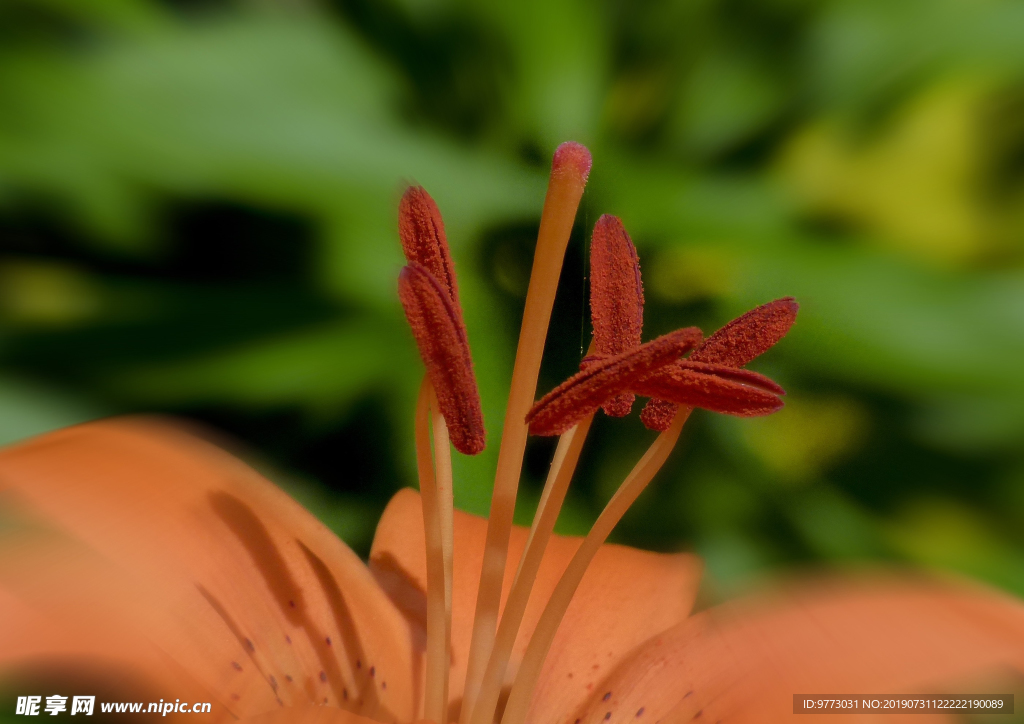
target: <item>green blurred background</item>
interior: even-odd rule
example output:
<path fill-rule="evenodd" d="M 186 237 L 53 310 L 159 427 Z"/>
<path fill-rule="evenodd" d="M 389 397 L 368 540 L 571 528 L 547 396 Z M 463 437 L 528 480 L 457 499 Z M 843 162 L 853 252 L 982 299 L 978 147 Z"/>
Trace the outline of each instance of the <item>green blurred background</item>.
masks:
<path fill-rule="evenodd" d="M 423 183 L 443 209 L 458 269 L 491 443 L 483 456 L 457 460 L 457 505 L 486 512 L 512 358 L 551 152 L 564 139 L 586 142 L 596 161 L 566 261 L 541 383 L 544 392 L 576 369 L 587 335 L 585 240 L 601 212 L 621 215 L 639 248 L 647 291 L 647 337 L 693 323 L 708 331 L 752 305 L 794 294 L 803 308 L 790 337 L 753 366 L 788 387 L 788 407 L 770 419 L 738 420 L 697 412 L 670 463 L 616 531 L 616 540 L 655 549 L 688 548 L 705 556 L 713 584 L 726 593 L 780 568 L 883 560 L 960 571 L 1024 595 L 1024 5 L 1014 0 L 517 0 L 3 0 L 0 11 L 0 440 L 8 442 L 63 425 L 112 414 L 153 410 L 204 422 L 235 437 L 266 470 L 365 555 L 378 514 L 397 488 L 414 484 L 411 417 L 421 367 L 396 298 L 396 205 L 405 183 Z M 634 415 L 625 421 L 597 420 L 559 528 L 582 532 L 652 438 Z M 519 517 L 527 522 L 553 450 L 553 440 L 535 439 L 528 452 Z"/>

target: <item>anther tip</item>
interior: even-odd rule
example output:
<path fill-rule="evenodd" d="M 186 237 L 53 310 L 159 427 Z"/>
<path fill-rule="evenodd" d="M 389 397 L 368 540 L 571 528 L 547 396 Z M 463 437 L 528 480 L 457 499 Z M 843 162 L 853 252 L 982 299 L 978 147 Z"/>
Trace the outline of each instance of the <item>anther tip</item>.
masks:
<path fill-rule="evenodd" d="M 402 195 L 399 205 L 399 211 L 400 215 L 410 213 L 414 207 L 422 207 L 428 205 L 434 205 L 433 199 L 429 194 L 422 186 L 415 184 L 411 184 L 405 190 Z"/>
<path fill-rule="evenodd" d="M 556 150 L 553 157 L 552 168 L 554 172 L 562 169 L 571 168 L 575 170 L 584 182 L 586 181 L 592 166 L 592 157 L 590 151 L 583 145 L 572 141 L 568 141 L 561 144 Z"/>
<path fill-rule="evenodd" d="M 799 311 L 799 305 L 794 297 L 785 297 L 779 299 L 772 303 L 776 310 L 782 312 L 783 318 L 780 322 L 785 326 L 784 335 L 795 322 Z"/>
<path fill-rule="evenodd" d="M 482 430 L 477 434 L 469 434 L 458 436 L 453 436 L 451 441 L 456 450 L 464 455 L 473 456 L 478 454 L 485 449 L 485 438 Z"/>

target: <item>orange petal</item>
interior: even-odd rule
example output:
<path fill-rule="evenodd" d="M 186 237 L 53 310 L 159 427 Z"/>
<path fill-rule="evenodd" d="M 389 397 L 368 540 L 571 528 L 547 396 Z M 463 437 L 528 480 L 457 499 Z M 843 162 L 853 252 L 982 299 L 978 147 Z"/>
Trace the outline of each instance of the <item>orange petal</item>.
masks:
<path fill-rule="evenodd" d="M 411 262 L 402 271 L 399 277 L 399 295 L 430 380 L 437 396 L 439 408 L 447 424 L 452 444 L 462 453 L 472 455 L 482 451 L 485 444 L 485 434 L 479 394 L 473 371 L 471 354 L 464 326 L 451 301 L 445 294 L 440 282 L 422 266 Z"/>
<path fill-rule="evenodd" d="M 731 321 L 710 336 L 690 358 L 694 361 L 715 363 L 736 367 L 742 367 L 772 347 L 788 332 L 795 321 L 799 306 L 792 297 L 786 297 L 758 307 Z"/>
<path fill-rule="evenodd" d="M 593 230 L 591 249 L 591 286 L 590 299 L 595 353 L 604 356 L 615 356 L 640 346 L 642 333 L 644 298 L 639 264 L 636 250 L 618 217 L 606 214 L 600 217 Z M 604 406 L 605 413 L 616 418 L 629 415 L 634 399 L 632 393 L 616 397 Z"/>
<path fill-rule="evenodd" d="M 182 701 L 211 702 L 212 710 L 204 716 L 214 722 L 234 720 L 234 715 L 212 692 L 174 662 L 144 633 L 154 626 L 167 626 L 160 616 L 161 603 L 135 588 L 117 568 L 79 543 L 49 531 L 36 530 L 5 535 L 0 549 L 0 678 L 7 676 L 56 686 L 71 680 L 98 683 L 107 697 L 100 700 L 155 702 L 170 691 Z"/>
<path fill-rule="evenodd" d="M 783 595 L 748 600 L 697 615 L 649 641 L 614 671 L 596 690 L 585 706 L 558 721 L 583 723 L 716 721 L 769 723 L 793 721 L 793 695 L 830 696 L 922 694 L 980 694 L 977 677 L 989 677 L 994 684 L 1011 671 L 1024 674 L 1024 604 L 988 590 L 934 582 L 850 579 L 793 587 Z M 534 707 L 534 721 L 554 721 L 540 707 Z M 814 716 L 799 716 L 800 721 L 818 721 Z M 820 721 L 831 722 L 836 717 L 825 715 Z M 967 685 L 966 691 L 948 688 Z"/>
<path fill-rule="evenodd" d="M 422 187 L 410 186 L 402 197 L 399 207 L 399 233 L 406 259 L 411 263 L 419 263 L 443 285 L 452 304 L 456 315 L 461 324 L 462 316 L 454 268 L 446 238 L 443 220 L 434 200 Z"/>
<path fill-rule="evenodd" d="M 94 652 L 96 642 L 86 641 L 84 636 L 73 635 L 75 629 L 66 627 L 59 621 L 54 621 L 9 591 L 0 586 L 0 672 L 22 661 L 34 658 L 48 658 L 65 654 L 78 655 L 84 653 L 90 654 Z M 5 559 L 10 557 L 10 548 L 5 545 L 2 549 Z M 0 580 L 7 579 L 7 571 L 2 572 Z M 7 563 L 1 558 L 0 563 Z"/>
<path fill-rule="evenodd" d="M 620 355 L 597 360 L 547 394 L 532 407 L 526 418 L 533 435 L 559 435 L 612 399 L 624 392 L 641 392 L 635 387 L 638 380 L 673 362 L 700 342 L 701 334 L 697 328 L 690 327 L 672 332 Z"/>
<path fill-rule="evenodd" d="M 579 587 L 555 640 L 545 668 L 545 678 L 537 694 L 564 712 L 584 702 L 590 688 L 610 671 L 618 661 L 642 641 L 684 619 L 692 606 L 700 576 L 700 564 L 695 556 L 660 554 L 607 544 L 600 549 Z M 370 557 L 370 567 L 401 608 L 423 627 L 425 572 L 422 519 L 418 494 L 407 488 L 392 498 L 379 524 Z M 486 530 L 486 520 L 456 511 L 455 526 L 451 698 L 454 707 L 460 707 Z M 545 603 L 582 539 L 554 535 L 544 557 L 505 678 L 510 683 Z M 507 596 L 529 529 L 517 526 L 512 531 L 509 556 L 505 571 L 504 591 Z"/>
<path fill-rule="evenodd" d="M 321 707 L 300 707 L 281 709 L 241 720 L 243 724 L 378 724 L 377 721 L 345 710 L 331 707 L 319 706 Z"/>
<path fill-rule="evenodd" d="M 348 707 L 384 720 L 410 720 L 414 712 L 410 628 L 358 558 L 322 524 L 259 474 L 216 447 L 167 423 L 143 419 L 120 419 L 88 424 L 46 435 L 0 452 L 0 488 L 43 523 L 77 544 L 75 548 L 121 573 L 116 588 L 85 576 L 75 595 L 95 607 L 96 632 L 124 630 L 123 637 L 144 636 L 169 664 L 187 674 L 235 716 L 247 716 L 284 705 L 326 702 Z M 67 573 L 76 569 L 64 552 L 40 555 L 39 564 L 28 570 L 4 551 L 0 585 L 42 612 L 70 615 L 54 597 L 66 596 Z M 146 609 L 124 605 L 124 595 L 149 603 Z M 137 608 L 133 617 L 119 618 Z"/>

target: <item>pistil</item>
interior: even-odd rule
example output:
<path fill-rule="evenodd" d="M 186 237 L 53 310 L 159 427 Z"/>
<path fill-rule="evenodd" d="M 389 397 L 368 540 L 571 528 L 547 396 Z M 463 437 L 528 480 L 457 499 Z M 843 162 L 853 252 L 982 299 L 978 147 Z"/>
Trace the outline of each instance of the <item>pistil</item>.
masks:
<path fill-rule="evenodd" d="M 460 720 L 467 724 L 474 707 L 482 676 L 493 645 L 517 491 L 528 434 L 525 418 L 534 401 L 542 354 L 566 247 L 591 166 L 591 155 L 583 145 L 567 142 L 556 150 L 543 210 L 511 383 L 496 471 L 469 655 L 466 683 Z"/>

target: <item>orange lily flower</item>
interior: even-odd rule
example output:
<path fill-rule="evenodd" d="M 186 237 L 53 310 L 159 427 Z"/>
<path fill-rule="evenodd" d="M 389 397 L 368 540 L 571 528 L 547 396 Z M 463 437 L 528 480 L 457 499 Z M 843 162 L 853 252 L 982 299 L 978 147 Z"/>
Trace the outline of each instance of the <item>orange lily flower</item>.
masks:
<path fill-rule="evenodd" d="M 129 677 L 130 697 L 212 703 L 212 721 L 241 719 L 259 724 L 410 724 L 424 719 L 439 724 L 732 721 L 765 722 L 789 720 L 795 694 L 921 693 L 994 673 L 1024 673 L 1024 605 L 1010 597 L 964 584 L 879 577 L 810 582 L 692 615 L 701 566 L 692 555 L 651 553 L 604 543 L 616 522 L 669 456 L 690 410 L 680 409 L 623 483 L 586 537 L 556 537 L 551 531 L 598 402 L 562 434 L 534 523 L 528 531 L 510 523 L 543 345 L 564 250 L 590 166 L 587 149 L 568 143 L 555 152 L 501 443 L 491 513 L 487 521 L 451 509 L 450 445 L 469 454 L 483 448 L 483 425 L 451 262 L 439 214 L 426 192 L 414 188 L 403 201 L 400 229 L 409 264 L 399 280 L 400 296 L 427 369 L 414 425 L 422 495 L 401 490 L 380 520 L 367 566 L 315 518 L 254 470 L 205 439 L 162 420 L 129 418 L 92 423 L 52 433 L 0 451 L 0 494 L 5 518 L 0 533 L 0 671 L 76 671 L 94 676 Z M 656 348 L 663 369 L 700 340 L 686 332 Z M 626 406 L 631 389 L 606 389 L 598 396 L 616 411 Z M 777 333 L 745 324 L 741 329 L 764 341 Z M 696 364 L 745 365 L 735 356 Z"/>

